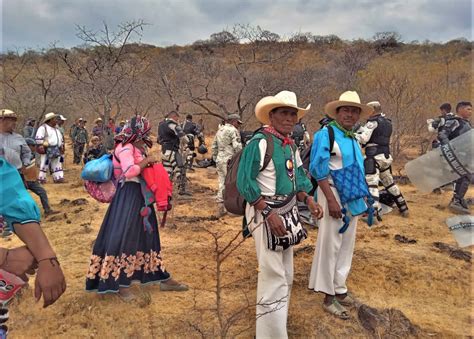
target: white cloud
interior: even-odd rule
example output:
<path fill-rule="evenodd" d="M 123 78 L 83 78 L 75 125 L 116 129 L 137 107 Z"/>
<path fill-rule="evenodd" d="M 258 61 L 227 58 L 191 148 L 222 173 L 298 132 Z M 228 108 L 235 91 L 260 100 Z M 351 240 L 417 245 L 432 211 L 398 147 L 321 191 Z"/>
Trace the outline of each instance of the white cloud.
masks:
<path fill-rule="evenodd" d="M 137 19 L 143 19 L 152 25 L 145 28 L 142 41 L 156 45 L 189 44 L 199 39 L 206 39 L 211 34 L 239 23 L 257 25 L 284 36 L 288 36 L 295 32 L 311 32 L 317 35 L 335 34 L 345 39 L 370 38 L 374 33 L 382 31 L 398 31 L 405 41 L 429 39 L 435 41 L 445 41 L 459 37 L 472 39 L 471 0 L 331 0 L 155 0 L 94 0 L 3 0 L 2 27 L 3 50 L 15 47 L 30 47 L 34 48 L 47 47 L 52 41 L 59 41 L 64 47 L 71 47 L 81 43 L 76 37 L 75 25 L 79 24 L 94 29 L 99 29 L 104 20 L 112 28 L 121 22 Z"/>

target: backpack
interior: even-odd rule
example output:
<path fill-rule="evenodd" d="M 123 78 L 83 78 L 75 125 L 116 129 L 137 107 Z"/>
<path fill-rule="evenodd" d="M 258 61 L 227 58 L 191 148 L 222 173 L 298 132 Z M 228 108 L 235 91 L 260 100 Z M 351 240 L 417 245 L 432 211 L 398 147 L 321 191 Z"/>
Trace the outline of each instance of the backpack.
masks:
<path fill-rule="evenodd" d="M 84 167 L 81 173 L 81 178 L 84 180 L 96 182 L 106 182 L 112 179 L 113 175 L 113 169 L 112 156 L 109 154 L 105 154 L 101 157 L 87 162 Z"/>
<path fill-rule="evenodd" d="M 318 186 L 316 179 L 311 176 L 309 169 L 310 161 L 310 157 L 312 148 L 312 144 L 308 147 L 307 147 L 301 155 L 301 159 L 303 164 L 303 167 L 308 176 L 310 177 L 312 185 L 313 185 L 313 189 L 310 193 L 312 196 L 314 192 Z M 335 140 L 334 131 L 333 127 L 329 125 L 324 126 L 328 129 L 329 139 L 329 152 L 331 156 L 336 155 L 333 151 L 334 143 Z"/>
<path fill-rule="evenodd" d="M 100 202 L 105 203 L 110 203 L 112 200 L 116 192 L 116 185 L 113 180 L 111 180 L 104 182 L 97 182 L 85 180 L 84 183 L 84 187 L 91 197 Z"/>
<path fill-rule="evenodd" d="M 241 150 L 234 155 L 227 163 L 227 172 L 224 183 L 224 189 L 223 194 L 224 206 L 228 212 L 241 216 L 245 215 L 245 198 L 240 193 L 237 187 L 237 176 L 239 165 L 243 150 Z M 263 131 L 258 131 L 254 136 L 259 133 L 265 135 L 267 142 L 267 147 L 265 153 L 262 171 L 267 167 L 273 155 L 274 145 L 271 134 Z M 259 138 L 253 138 L 248 142 L 253 142 L 257 140 L 262 140 Z"/>

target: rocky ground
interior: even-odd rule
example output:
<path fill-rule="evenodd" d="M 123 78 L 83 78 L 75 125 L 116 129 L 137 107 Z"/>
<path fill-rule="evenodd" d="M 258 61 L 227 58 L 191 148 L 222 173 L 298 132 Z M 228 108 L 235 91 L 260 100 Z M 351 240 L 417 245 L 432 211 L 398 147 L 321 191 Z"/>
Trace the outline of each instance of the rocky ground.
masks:
<path fill-rule="evenodd" d="M 191 190 L 195 193 L 191 199 L 175 201 L 175 207 L 166 227 L 161 229 L 162 253 L 167 269 L 175 278 L 191 286 L 189 292 L 160 292 L 159 286 L 133 287 L 137 299 L 127 303 L 112 294 L 102 297 L 84 292 L 85 277 L 92 245 L 107 207 L 88 196 L 79 178 L 80 167 L 72 164 L 68 153 L 66 176 L 68 183 L 60 185 L 49 183 L 45 185 L 54 209 L 61 210 L 60 214 L 44 219 L 42 225 L 58 254 L 68 282 L 68 290 L 56 304 L 44 310 L 34 302 L 31 289 L 26 289 L 10 306 L 11 337 L 214 337 L 222 335 L 252 338 L 254 334 L 254 310 L 257 269 L 253 240 L 249 239 L 240 244 L 241 218 L 228 216 L 217 219 L 214 197 L 217 186 L 216 169 L 198 169 L 190 175 Z M 471 249 L 459 250 L 444 221 L 453 214 L 446 208 L 452 192 L 446 192 L 441 195 L 419 193 L 411 185 L 402 185 L 402 189 L 408 201 L 411 215 L 406 220 L 394 212 L 386 216 L 380 225 L 370 228 L 359 221 L 356 246 L 352 270 L 348 284 L 359 305 L 351 311 L 351 319 L 346 321 L 335 319 L 321 309 L 322 296 L 307 289 L 308 277 L 318 229 L 309 229 L 309 238 L 295 249 L 295 274 L 288 325 L 289 336 L 295 338 L 320 337 L 456 337 L 473 335 L 473 324 L 471 270 Z M 11 247 L 20 244 L 19 240 L 14 237 L 1 240 L 3 246 Z M 221 258 L 230 251 L 234 251 L 221 262 L 215 258 Z M 231 248 L 223 249 L 236 236 Z"/>

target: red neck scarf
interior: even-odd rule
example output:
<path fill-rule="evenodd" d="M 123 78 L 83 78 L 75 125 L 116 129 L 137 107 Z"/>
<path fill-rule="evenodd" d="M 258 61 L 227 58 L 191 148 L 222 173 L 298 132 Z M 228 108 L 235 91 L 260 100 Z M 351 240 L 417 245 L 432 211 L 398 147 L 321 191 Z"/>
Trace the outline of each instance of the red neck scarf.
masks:
<path fill-rule="evenodd" d="M 268 126 L 263 130 L 273 135 L 281 140 L 282 140 L 282 147 L 284 147 L 287 145 L 293 145 L 294 143 L 293 139 L 287 136 L 282 135 L 282 134 L 277 131 L 271 126 Z"/>

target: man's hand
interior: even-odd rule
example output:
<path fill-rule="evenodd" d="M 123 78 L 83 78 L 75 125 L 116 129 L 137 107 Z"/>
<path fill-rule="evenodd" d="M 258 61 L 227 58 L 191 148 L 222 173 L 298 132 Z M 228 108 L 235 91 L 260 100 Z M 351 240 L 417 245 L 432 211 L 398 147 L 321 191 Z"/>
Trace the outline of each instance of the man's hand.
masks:
<path fill-rule="evenodd" d="M 324 213 L 322 208 L 319 204 L 315 202 L 313 197 L 309 197 L 308 199 L 307 197 L 307 205 L 309 210 L 313 216 L 314 217 L 318 219 L 320 219 L 322 218 Z"/>
<path fill-rule="evenodd" d="M 60 267 L 59 262 L 55 259 L 47 259 L 45 260 L 41 260 L 38 265 L 39 266 L 35 282 L 35 292 L 34 292 L 36 301 L 39 301 L 42 295 L 44 300 L 43 307 L 45 308 L 52 304 L 63 294 L 66 289 L 66 283 L 64 275 Z"/>
<path fill-rule="evenodd" d="M 37 264 L 33 256 L 26 246 L 15 248 L 8 250 L 8 254 L 5 256 L 5 260 L 0 266 L 0 268 L 15 275 L 19 276 L 22 280 L 27 281 L 26 273 L 30 274 L 34 274 L 34 269 L 37 268 Z"/>
<path fill-rule="evenodd" d="M 266 219 L 266 221 L 268 224 L 272 233 L 276 236 L 280 236 L 278 237 L 285 236 L 287 233 L 286 229 L 284 226 L 282 218 L 276 213 L 275 212 L 271 212 Z"/>
<path fill-rule="evenodd" d="M 338 219 L 342 218 L 342 214 L 341 207 L 338 202 L 334 199 L 335 200 L 330 199 L 332 200 L 328 200 L 328 208 L 330 216 L 334 218 Z"/>

